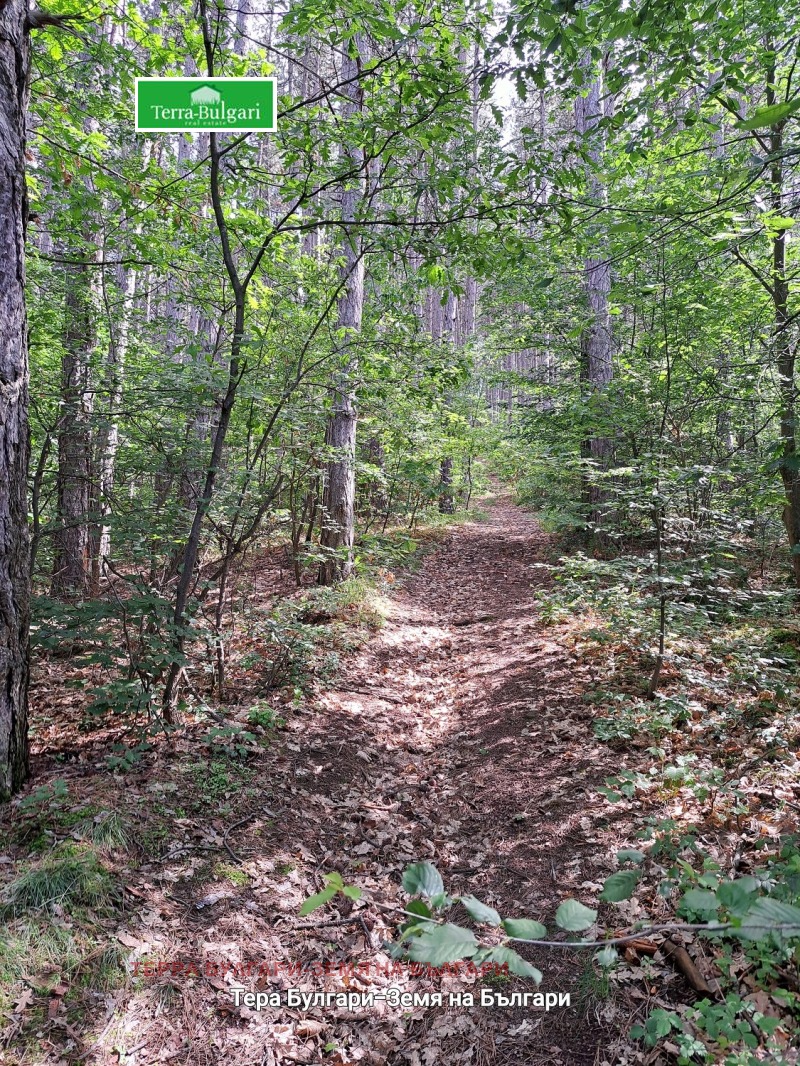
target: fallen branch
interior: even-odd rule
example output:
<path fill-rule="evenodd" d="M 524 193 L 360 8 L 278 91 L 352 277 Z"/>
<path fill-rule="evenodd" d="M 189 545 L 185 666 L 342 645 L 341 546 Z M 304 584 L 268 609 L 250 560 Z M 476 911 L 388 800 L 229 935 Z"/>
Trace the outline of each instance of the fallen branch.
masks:
<path fill-rule="evenodd" d="M 668 937 L 661 946 L 661 952 L 677 971 L 683 975 L 694 991 L 708 996 L 713 999 L 719 998 L 715 992 L 707 982 L 684 947 Z"/>

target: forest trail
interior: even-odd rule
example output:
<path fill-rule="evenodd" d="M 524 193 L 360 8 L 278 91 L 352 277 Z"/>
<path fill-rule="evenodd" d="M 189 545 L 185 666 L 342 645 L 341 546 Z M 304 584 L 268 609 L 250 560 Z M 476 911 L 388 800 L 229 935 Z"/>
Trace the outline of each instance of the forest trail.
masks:
<path fill-rule="evenodd" d="M 490 502 L 487 520 L 453 527 L 424 559 L 421 569 L 389 601 L 385 626 L 349 663 L 314 711 L 292 720 L 298 744 L 289 743 L 288 790 L 299 798 L 282 831 L 303 840 L 306 857 L 319 873 L 335 868 L 375 899 L 396 902 L 401 871 L 412 861 L 429 860 L 439 868 L 450 893 L 473 893 L 506 915 L 550 920 L 559 902 L 571 895 L 585 898 L 599 890 L 612 847 L 606 841 L 608 812 L 591 800 L 593 790 L 613 768 L 614 755 L 594 741 L 586 707 L 580 703 L 579 666 L 568 650 L 556 643 L 537 614 L 536 591 L 549 580 L 547 538 L 532 515 L 501 494 Z M 613 1040 L 612 1006 L 587 996 L 585 963 L 558 951 L 543 959 L 527 954 L 545 973 L 542 989 L 572 993 L 573 1008 L 552 1012 L 462 1011 L 420 1020 L 401 1041 L 394 1032 L 390 1054 L 364 1061 L 429 1062 L 437 1039 L 446 1042 L 448 1061 L 459 1061 L 458 1032 L 463 1040 L 464 1062 L 597 1063 Z M 369 962 L 382 937 L 364 927 L 340 945 L 349 958 Z M 382 1041 L 362 1034 L 364 1053 L 374 1055 Z"/>
<path fill-rule="evenodd" d="M 596 900 L 615 848 L 632 844 L 625 818 L 596 797 L 619 757 L 595 740 L 582 690 L 594 681 L 590 662 L 541 617 L 536 597 L 551 581 L 552 543 L 533 517 L 502 493 L 482 503 L 487 517 L 439 532 L 417 570 L 394 585 L 384 604 L 385 624 L 345 659 L 332 680 L 317 679 L 317 688 L 245 762 L 201 756 L 202 722 L 119 781 L 89 756 L 49 771 L 67 779 L 72 817 L 62 835 L 87 811 L 97 820 L 117 811 L 126 845 L 110 843 L 108 855 L 124 906 L 92 914 L 93 958 L 116 957 L 124 968 L 120 982 L 65 1005 L 51 998 L 47 1026 L 32 1039 L 35 1066 L 65 1062 L 146 1066 L 163 1061 L 195 1066 L 309 1063 L 429 1066 L 444 1061 L 472 1066 L 592 1066 L 625 1061 L 631 995 L 649 996 L 629 986 L 625 1006 L 616 988 L 601 989 L 587 953 L 519 951 L 544 973 L 543 992 L 570 993 L 572 1006 L 552 1010 L 438 1006 L 409 1009 L 382 1003 L 364 1009 L 269 1007 L 258 1011 L 235 1003 L 231 987 L 268 991 L 476 992 L 474 975 L 420 976 L 388 958 L 383 943 L 397 939 L 402 871 L 417 860 L 435 863 L 450 894 L 473 894 L 505 916 L 540 919 L 554 931 L 553 913 L 564 898 Z M 364 893 L 357 904 L 340 896 L 305 918 L 298 913 L 304 900 L 324 887 L 323 875 L 334 870 Z M 27 1007 L 17 1013 L 9 1039 L 22 1040 Z M 515 978 L 499 989 L 533 990 L 533 983 Z"/>

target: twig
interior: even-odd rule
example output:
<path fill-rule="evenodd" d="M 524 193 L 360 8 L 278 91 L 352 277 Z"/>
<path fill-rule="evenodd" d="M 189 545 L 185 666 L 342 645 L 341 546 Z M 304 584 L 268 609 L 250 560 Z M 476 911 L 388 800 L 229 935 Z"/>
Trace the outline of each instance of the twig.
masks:
<path fill-rule="evenodd" d="M 208 715 L 219 724 L 224 725 L 228 724 L 226 718 L 210 707 L 205 699 L 194 687 L 189 678 L 185 665 L 180 670 L 178 676 L 178 680 L 182 679 L 189 691 L 198 701 L 203 712 Z"/>
<path fill-rule="evenodd" d="M 260 808 L 249 813 L 227 828 L 223 835 L 223 844 L 231 857 L 240 866 L 243 860 L 233 851 L 228 841 L 230 834 L 238 828 L 258 815 L 263 813 L 270 817 L 276 817 L 275 813 L 267 808 Z"/>
<path fill-rule="evenodd" d="M 372 950 L 374 950 L 375 945 L 374 945 L 372 933 L 367 926 L 364 920 L 361 911 L 358 914 L 358 919 L 364 934 L 365 940 L 365 944 Z"/>
<path fill-rule="evenodd" d="M 357 914 L 351 915 L 350 917 L 322 922 L 317 922 L 303 923 L 291 926 L 291 930 L 315 929 L 325 927 L 341 926 L 358 922 L 363 920 L 361 917 L 361 911 Z"/>
<path fill-rule="evenodd" d="M 611 947 L 630 943 L 641 938 L 655 934 L 690 931 L 718 934 L 729 932 L 737 932 L 741 927 L 729 923 L 716 922 L 712 923 L 670 923 L 640 928 L 637 932 L 617 937 L 591 941 L 584 940 L 574 941 L 548 941 L 508 936 L 505 941 L 511 942 L 524 943 L 539 947 L 566 949 L 591 949 Z M 766 931 L 781 932 L 800 937 L 800 922 L 775 923 L 765 920 L 761 922 L 747 922 L 748 933 L 759 929 Z M 444 924 L 446 919 L 429 918 L 399 906 L 380 903 L 378 901 L 365 899 L 365 902 L 382 910 L 398 912 L 410 916 L 416 920 L 436 925 Z"/>
<path fill-rule="evenodd" d="M 349 686 L 341 691 L 345 693 L 353 692 L 373 696 L 377 699 L 398 705 L 405 703 L 402 698 L 389 695 L 372 689 Z"/>

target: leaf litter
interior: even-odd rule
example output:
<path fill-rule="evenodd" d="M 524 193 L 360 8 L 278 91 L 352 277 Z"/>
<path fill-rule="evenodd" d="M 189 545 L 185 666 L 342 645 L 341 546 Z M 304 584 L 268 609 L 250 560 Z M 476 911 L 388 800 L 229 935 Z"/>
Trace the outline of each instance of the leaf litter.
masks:
<path fill-rule="evenodd" d="M 331 683 L 315 682 L 309 699 L 295 708 L 271 744 L 217 782 L 198 756 L 191 730 L 124 777 L 115 779 L 90 762 L 42 769 L 31 788 L 65 777 L 77 807 L 118 811 L 128 829 L 127 843 L 101 853 L 124 885 L 123 905 L 111 914 L 89 916 L 96 948 L 115 943 L 124 953 L 123 975 L 106 990 L 63 988 L 36 1014 L 37 993 L 19 983 L 12 994 L 3 1063 L 74 1063 L 386 1063 L 555 1064 L 656 1062 L 625 1037 L 632 1018 L 650 1005 L 682 1002 L 682 979 L 647 938 L 631 946 L 603 996 L 591 963 L 571 952 L 520 952 L 544 972 L 543 989 L 571 993 L 572 1007 L 546 1013 L 527 1009 L 392 1008 L 385 1004 L 354 1012 L 333 1008 L 253 1010 L 233 1003 L 231 988 L 238 983 L 257 990 L 366 991 L 395 986 L 407 992 L 475 990 L 476 978 L 462 973 L 434 978 L 391 967 L 385 947 L 397 930 L 390 906 L 403 904 L 402 873 L 410 863 L 427 859 L 441 871 L 448 891 L 474 897 L 488 910 L 552 924 L 556 909 L 574 896 L 604 908 L 598 896 L 618 848 L 634 845 L 632 805 L 607 805 L 599 789 L 621 760 L 592 730 L 593 711 L 581 697 L 596 681 L 599 666 L 569 629 L 544 623 L 537 609 L 538 593 L 548 585 L 551 544 L 532 516 L 501 495 L 493 502 L 487 521 L 468 523 L 440 536 L 418 572 L 392 588 L 383 628 L 349 657 Z M 365 892 L 361 901 L 338 896 L 309 920 L 298 914 L 305 898 L 324 889 L 323 875 L 333 870 Z M 600 913 L 620 927 L 644 917 L 643 901 L 633 898 Z M 149 964 L 200 959 L 203 972 L 142 976 Z M 31 858 L 18 834 L 19 802 L 10 815 L 8 853 L 19 863 Z M 240 981 L 234 969 L 254 960 L 269 963 L 269 973 Z M 370 963 L 368 971 L 319 974 L 314 967 Z M 694 963 L 710 977 L 714 961 L 700 957 Z M 3 863 L 0 876 L 10 881 L 15 866 Z"/>

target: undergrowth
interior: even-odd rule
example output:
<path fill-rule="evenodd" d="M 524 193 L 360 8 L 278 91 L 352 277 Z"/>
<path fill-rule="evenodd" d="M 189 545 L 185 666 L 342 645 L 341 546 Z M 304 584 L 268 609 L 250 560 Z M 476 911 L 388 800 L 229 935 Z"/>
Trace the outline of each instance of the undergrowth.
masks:
<path fill-rule="evenodd" d="M 641 551 L 598 560 L 583 552 L 563 558 L 552 570 L 552 584 L 538 593 L 541 616 L 557 629 L 595 678 L 585 688 L 583 700 L 591 709 L 595 737 L 621 754 L 621 766 L 601 790 L 607 803 L 630 812 L 642 852 L 637 902 L 662 920 L 705 921 L 726 913 L 721 899 L 736 909 L 732 892 L 769 891 L 770 897 L 794 907 L 800 904 L 800 853 L 795 835 L 800 736 L 797 676 L 800 632 L 788 610 L 794 594 L 763 580 L 751 580 L 748 556 L 744 550 L 701 565 L 679 562 L 658 578 L 652 552 Z M 714 943 L 711 954 L 719 995 L 653 1010 L 631 1034 L 648 1046 L 668 1049 L 678 1064 L 723 1062 L 728 1066 L 754 1066 L 765 1059 L 778 1062 L 784 1048 L 800 1038 L 800 984 L 797 978 L 797 940 L 766 936 L 746 945 Z M 659 604 L 665 602 L 665 655 L 658 662 Z M 736 876 L 736 889 L 720 888 L 726 876 Z"/>

